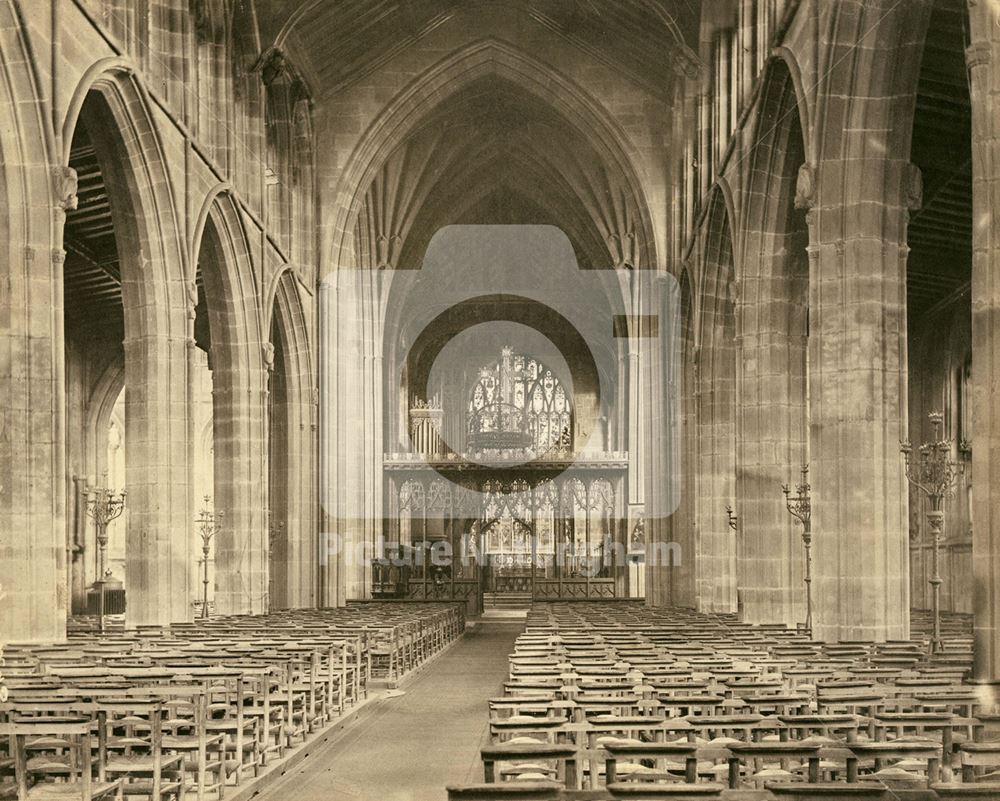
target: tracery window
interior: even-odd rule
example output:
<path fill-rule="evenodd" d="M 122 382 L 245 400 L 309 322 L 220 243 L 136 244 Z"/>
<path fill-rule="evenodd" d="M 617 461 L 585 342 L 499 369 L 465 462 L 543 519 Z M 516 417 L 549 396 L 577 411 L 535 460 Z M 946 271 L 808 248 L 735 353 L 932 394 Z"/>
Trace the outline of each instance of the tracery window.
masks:
<path fill-rule="evenodd" d="M 482 369 L 472 390 L 468 410 L 469 445 L 472 450 L 503 451 L 535 458 L 572 449 L 572 411 L 570 399 L 563 385 L 550 369 L 537 360 L 504 347 L 497 362 Z"/>

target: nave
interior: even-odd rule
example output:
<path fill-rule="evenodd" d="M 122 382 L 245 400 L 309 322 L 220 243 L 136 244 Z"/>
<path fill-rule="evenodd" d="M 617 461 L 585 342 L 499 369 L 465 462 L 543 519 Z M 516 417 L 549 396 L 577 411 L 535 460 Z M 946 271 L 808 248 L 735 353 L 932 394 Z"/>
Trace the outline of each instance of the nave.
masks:
<path fill-rule="evenodd" d="M 309 760 L 258 796 L 259 801 L 324 801 L 331 798 L 389 801 L 444 799 L 447 784 L 472 784 L 481 777 L 480 748 L 489 745 L 489 726 L 484 713 L 489 698 L 499 693 L 508 674 L 504 656 L 513 651 L 515 639 L 523 628 L 523 621 L 495 619 L 481 621 L 453 646 L 439 656 L 403 688 L 405 695 L 387 699 L 330 746 L 316 751 Z"/>
<path fill-rule="evenodd" d="M 976 0 L 0 0 L 0 370 L 0 719 L 0 796 L 238 799 L 259 793 L 428 798 L 531 797 L 912 798 L 995 797 L 1000 640 L 1000 223 L 1000 1 Z M 466 620 L 519 608 L 530 610 L 520 641 L 499 624 Z M 426 743 L 453 742 L 455 765 Z"/>

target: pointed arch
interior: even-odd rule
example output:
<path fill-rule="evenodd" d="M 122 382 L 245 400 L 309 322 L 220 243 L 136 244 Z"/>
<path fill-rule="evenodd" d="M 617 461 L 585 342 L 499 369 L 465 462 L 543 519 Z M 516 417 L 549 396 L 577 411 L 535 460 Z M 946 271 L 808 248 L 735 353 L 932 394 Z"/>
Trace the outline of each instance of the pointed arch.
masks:
<path fill-rule="evenodd" d="M 635 155 L 621 146 L 628 138 L 603 107 L 587 94 L 573 81 L 550 67 L 504 42 L 488 39 L 473 43 L 438 63 L 400 93 L 370 127 L 348 161 L 335 193 L 333 240 L 326 248 L 330 254 L 333 269 L 354 267 L 358 245 L 354 241 L 355 222 L 361 211 L 365 193 L 391 152 L 438 106 L 484 76 L 492 76 L 510 82 L 547 104 L 585 137 L 605 162 L 621 176 L 637 215 L 644 263 L 638 266 L 653 267 L 659 264 L 649 209 L 634 165 Z"/>
<path fill-rule="evenodd" d="M 106 189 L 119 266 L 124 326 L 127 485 L 131 509 L 127 522 L 125 580 L 129 600 L 127 612 L 130 624 L 165 623 L 189 618 L 191 514 L 179 481 L 188 471 L 188 453 L 175 445 L 187 436 L 188 401 L 186 385 L 189 326 L 185 271 L 188 260 L 174 188 L 147 95 L 128 63 L 123 59 L 101 59 L 87 71 L 75 89 L 63 126 L 64 145 L 63 162 L 67 166 L 77 128 L 86 129 Z"/>
<path fill-rule="evenodd" d="M 315 510 L 316 445 L 315 440 L 316 423 L 314 397 L 315 378 L 306 317 L 297 281 L 291 269 L 285 269 L 279 275 L 274 288 L 273 299 L 268 305 L 268 325 L 274 358 L 269 387 L 269 431 L 268 450 L 270 469 L 269 507 L 272 537 L 269 595 L 272 607 L 281 608 L 314 606 L 317 601 L 317 564 L 319 560 Z"/>
<path fill-rule="evenodd" d="M 268 522 L 266 513 L 267 465 L 265 453 L 266 437 L 266 368 L 267 356 L 255 301 L 258 294 L 248 240 L 236 202 L 228 188 L 216 188 L 208 197 L 199 216 L 200 233 L 196 245 L 195 290 L 199 297 L 198 308 L 207 314 L 213 406 L 214 455 L 214 509 L 226 520 L 215 541 L 216 608 L 221 612 L 250 613 L 266 611 Z"/>
<path fill-rule="evenodd" d="M 733 228 L 724 193 L 717 191 L 711 196 L 702 254 L 702 282 L 699 303 L 699 341 L 696 384 L 697 444 L 697 479 L 696 504 L 698 571 L 696 583 L 701 611 L 736 611 L 736 559 L 735 546 L 726 522 L 721 519 L 722 510 L 734 499 L 736 474 L 737 378 L 735 280 Z"/>
<path fill-rule="evenodd" d="M 153 121 L 149 97 L 128 61 L 122 58 L 109 58 L 98 61 L 86 72 L 74 91 L 62 128 L 63 148 L 62 163 L 68 166 L 74 133 L 81 122 L 86 124 L 99 154 L 99 160 L 108 185 L 117 189 L 109 194 L 116 232 L 135 246 L 122 252 L 122 290 L 128 331 L 130 310 L 142 315 L 142 319 L 133 318 L 134 329 L 149 326 L 181 337 L 186 321 L 186 296 L 183 279 L 188 257 L 183 243 L 182 228 L 172 181 L 166 167 L 166 158 L 159 132 Z"/>

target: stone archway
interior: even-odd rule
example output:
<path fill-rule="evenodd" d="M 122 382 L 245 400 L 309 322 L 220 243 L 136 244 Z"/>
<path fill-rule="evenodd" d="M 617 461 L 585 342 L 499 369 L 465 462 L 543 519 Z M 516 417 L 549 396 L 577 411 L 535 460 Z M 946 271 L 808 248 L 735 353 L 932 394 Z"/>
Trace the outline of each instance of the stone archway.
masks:
<path fill-rule="evenodd" d="M 418 267 L 434 234 L 448 223 L 556 225 L 580 244 L 576 251 L 589 267 L 622 269 L 613 303 L 630 308 L 628 268 L 641 272 L 658 266 L 658 251 L 644 193 L 624 137 L 608 114 L 573 82 L 506 43 L 491 40 L 476 43 L 434 65 L 390 103 L 349 159 L 333 191 L 332 222 L 323 246 L 334 272 L 320 290 L 323 359 L 322 486 L 330 488 L 325 525 L 342 543 L 375 544 L 383 515 L 381 462 L 383 457 L 382 343 L 393 311 L 381 308 L 402 272 Z M 490 98 L 497 98 L 504 107 L 527 112 L 525 117 L 549 132 L 547 136 L 518 135 L 477 147 L 474 135 L 436 141 L 433 132 L 474 119 L 479 110 L 489 112 Z M 368 592 L 364 564 L 345 571 L 331 564 L 328 583 L 335 598 L 344 599 Z M 515 204 L 519 212 L 497 220 L 496 191 L 484 190 L 485 177 L 475 168 L 506 171 L 506 179 L 495 182 L 508 207 Z M 636 441 L 628 456 L 637 466 L 643 458 L 643 444 Z M 627 371 L 638 369 L 623 350 Z M 554 187 L 546 199 L 536 187 Z M 423 164 L 420 170 L 407 169 L 406 165 Z"/>
<path fill-rule="evenodd" d="M 269 424 L 268 447 L 269 470 L 270 570 L 269 600 L 272 608 L 309 607 L 317 604 L 318 564 L 324 564 L 315 535 L 316 408 L 314 401 L 314 371 L 299 286 L 291 269 L 282 272 L 276 283 L 269 327 L 273 358 L 269 379 Z"/>
<path fill-rule="evenodd" d="M 216 192 L 208 198 L 201 217 L 193 289 L 196 299 L 194 314 L 195 344 L 208 352 L 212 388 L 214 513 L 222 516 L 214 547 L 216 610 L 221 613 L 261 613 L 267 608 L 267 513 L 266 407 L 268 354 L 261 335 L 257 311 L 252 301 L 258 291 L 252 274 L 250 252 L 237 207 L 228 192 Z"/>
<path fill-rule="evenodd" d="M 634 164 L 635 158 L 623 148 L 628 139 L 605 110 L 576 84 L 550 67 L 504 42 L 486 39 L 470 45 L 434 66 L 390 103 L 352 155 L 337 185 L 333 207 L 334 219 L 324 251 L 332 254 L 331 262 L 335 269 L 357 267 L 362 247 L 355 239 L 355 223 L 361 212 L 366 192 L 391 154 L 435 108 L 484 77 L 493 77 L 510 83 L 538 99 L 584 134 L 602 160 L 619 172 L 635 210 L 634 232 L 644 250 L 640 266 L 646 267 L 658 264 L 657 253 L 666 249 L 656 243 L 649 212 Z"/>
<path fill-rule="evenodd" d="M 703 247 L 701 291 L 699 295 L 697 375 L 695 379 L 697 466 L 691 465 L 696 472 L 697 570 L 696 584 L 699 610 L 712 612 L 736 612 L 737 603 L 735 542 L 726 520 L 724 509 L 735 497 L 738 390 L 737 384 L 736 313 L 734 250 L 730 215 L 721 193 L 717 191 L 711 202 Z"/>
<path fill-rule="evenodd" d="M 189 526 L 189 510 L 179 483 L 175 486 L 168 477 L 186 474 L 187 455 L 173 444 L 183 439 L 187 424 L 187 400 L 179 376 L 185 375 L 187 319 L 183 275 L 185 261 L 174 201 L 159 142 L 142 89 L 127 67 L 114 61 L 95 64 L 76 91 L 64 127 L 67 137 L 65 158 L 72 163 L 74 147 L 84 132 L 105 188 L 118 275 L 109 274 L 119 293 L 126 394 L 126 454 L 129 501 L 125 575 L 128 608 L 127 619 L 132 623 L 162 623 L 189 618 L 187 553 L 183 539 L 175 535 Z M 86 237 L 73 219 L 66 220 L 74 237 Z"/>

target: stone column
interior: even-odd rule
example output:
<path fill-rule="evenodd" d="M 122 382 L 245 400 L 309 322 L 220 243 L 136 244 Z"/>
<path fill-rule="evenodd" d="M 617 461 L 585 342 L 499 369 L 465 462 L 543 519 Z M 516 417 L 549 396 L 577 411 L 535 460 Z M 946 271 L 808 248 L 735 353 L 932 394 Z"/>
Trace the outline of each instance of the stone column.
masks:
<path fill-rule="evenodd" d="M 213 365 L 213 396 L 215 443 L 215 512 L 223 514 L 215 541 L 216 591 L 216 611 L 221 614 L 260 614 L 267 611 L 269 563 L 267 505 L 268 478 L 267 473 L 267 357 L 265 353 L 264 364 Z M 260 343 L 250 343 L 248 347 L 261 347 Z"/>
<path fill-rule="evenodd" d="M 373 489 L 373 459 L 381 454 L 382 441 L 375 442 L 376 428 L 373 418 L 381 409 L 380 403 L 374 412 L 373 388 L 381 385 L 381 376 L 372 375 L 375 364 L 371 358 L 370 328 L 373 324 L 370 310 L 372 275 L 369 271 L 343 269 L 337 272 L 324 282 L 321 292 L 322 335 L 321 366 L 321 500 L 324 512 L 323 559 L 326 565 L 325 603 L 332 606 L 341 605 L 349 599 L 364 598 L 370 590 L 365 547 L 373 538 L 375 505 L 368 496 Z"/>
<path fill-rule="evenodd" d="M 755 246 L 746 248 L 747 258 L 766 261 L 756 269 L 746 264 L 740 304 L 742 328 L 737 340 L 740 388 L 737 491 L 738 503 L 738 543 L 741 572 L 742 619 L 752 623 L 783 623 L 789 626 L 805 620 L 801 531 L 786 511 L 780 485 L 794 482 L 806 460 L 806 372 L 805 297 L 797 307 L 796 295 L 805 293 L 807 276 L 794 275 L 799 256 L 791 250 L 801 244 L 801 262 L 807 261 L 803 243 L 783 234 L 756 232 L 748 235 Z"/>
<path fill-rule="evenodd" d="M 694 404 L 697 418 L 695 442 L 697 481 L 695 493 L 697 558 L 697 585 L 698 609 L 707 612 L 731 612 L 737 609 L 736 578 L 736 544 L 734 532 L 729 528 L 725 507 L 735 499 L 737 418 L 737 366 L 735 344 L 736 328 L 734 267 L 729 218 L 720 200 L 709 213 L 701 259 L 703 274 L 701 294 L 700 335 L 697 355 Z"/>
<path fill-rule="evenodd" d="M 740 463 L 737 492 L 739 499 L 738 541 L 741 567 L 741 597 L 744 620 L 754 623 L 781 623 L 793 625 L 804 620 L 804 607 L 801 533 L 786 510 L 781 490 L 783 483 L 794 484 L 805 458 L 805 413 L 803 402 L 807 378 L 801 361 L 806 339 L 781 333 L 758 331 L 742 337 L 740 350 L 741 372 L 740 439 L 739 443 Z"/>
<path fill-rule="evenodd" d="M 695 558 L 692 526 L 679 526 L 687 468 L 682 462 L 682 376 L 684 369 L 681 335 L 681 292 L 673 275 L 662 275 L 657 283 L 660 288 L 656 296 L 658 308 L 655 336 L 649 336 L 644 347 L 648 368 L 643 395 L 648 411 L 645 440 L 648 463 L 645 498 L 646 568 L 646 602 L 655 606 L 695 606 Z"/>
<path fill-rule="evenodd" d="M 48 244 L 26 242 L 27 231 L 11 232 L 10 258 L 4 265 L 8 296 L 0 305 L 5 324 L 0 327 L 0 372 L 3 400 L 0 404 L 0 588 L 0 640 L 57 640 L 65 638 L 67 606 L 67 551 L 65 517 L 66 487 L 63 385 L 62 288 L 63 251 L 51 251 Z M 43 188 L 47 179 L 45 167 L 34 171 Z M 42 209 L 43 219 L 52 212 Z"/>
<path fill-rule="evenodd" d="M 735 375 L 735 354 L 731 338 L 720 336 L 717 341 L 710 343 L 711 356 L 702 344 L 698 366 L 699 378 L 695 401 L 698 415 L 696 443 L 698 460 L 697 507 L 697 582 L 698 608 L 705 612 L 733 612 L 737 610 L 736 581 L 736 548 L 735 535 L 728 525 L 725 507 L 735 499 L 736 384 Z"/>
<path fill-rule="evenodd" d="M 191 606 L 189 529 L 191 524 L 188 491 L 190 478 L 187 447 L 188 425 L 187 378 L 188 336 L 150 330 L 138 336 L 126 336 L 124 344 L 125 359 L 126 451 L 129 524 L 126 533 L 126 559 L 127 625 L 163 624 L 192 618 Z"/>
<path fill-rule="evenodd" d="M 975 618 L 975 676 L 980 680 L 1000 681 L 1000 493 L 1000 402 L 996 385 L 1000 370 L 1000 193 L 1000 125 L 996 105 L 1000 89 L 1000 11 L 995 4 L 982 1 L 969 3 L 971 43 L 966 54 L 971 77 L 973 200 L 972 331 L 972 389 L 973 577 L 973 598 Z"/>
<path fill-rule="evenodd" d="M 905 432 L 906 396 L 906 227 L 909 209 L 919 204 L 914 192 L 920 173 L 905 161 L 866 154 L 859 143 L 859 157 L 823 160 L 815 182 L 818 192 L 808 217 L 810 246 L 809 437 L 814 567 L 814 634 L 822 640 L 854 639 L 879 641 L 909 636 L 907 485 L 898 443 Z M 806 170 L 799 185 L 812 183 Z M 799 191 L 803 199 L 813 192 Z M 863 131 L 857 137 L 874 135 Z"/>

